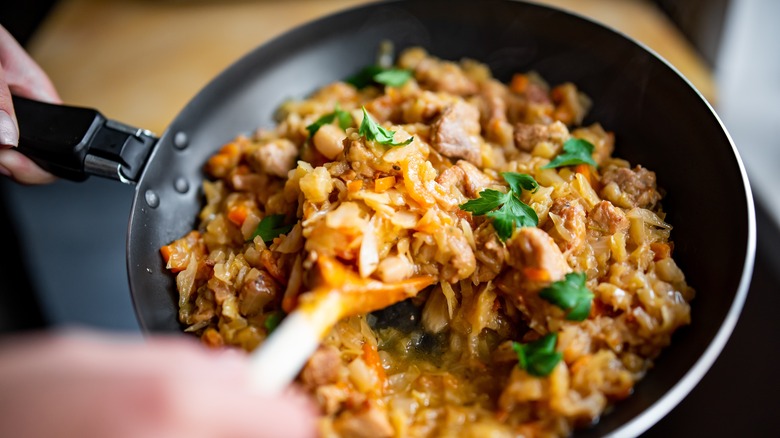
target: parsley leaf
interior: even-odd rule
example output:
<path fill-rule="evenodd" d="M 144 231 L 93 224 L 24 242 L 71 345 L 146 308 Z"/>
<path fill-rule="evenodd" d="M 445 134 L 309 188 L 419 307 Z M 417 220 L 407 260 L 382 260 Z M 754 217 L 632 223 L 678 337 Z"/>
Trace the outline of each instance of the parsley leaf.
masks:
<path fill-rule="evenodd" d="M 291 231 L 295 224 L 284 224 L 286 217 L 284 214 L 277 214 L 264 217 L 258 225 L 250 240 L 252 240 L 259 235 L 267 245 L 269 243 L 275 238 L 281 235 L 289 233 Z"/>
<path fill-rule="evenodd" d="M 543 377 L 549 375 L 562 358 L 562 353 L 555 351 L 555 347 L 557 342 L 557 334 L 552 333 L 543 337 L 538 340 L 527 344 L 523 344 L 516 342 L 511 343 L 518 357 L 518 366 L 522 369 L 526 370 L 529 374 L 539 377 Z"/>
<path fill-rule="evenodd" d="M 337 103 L 333 112 L 327 114 L 320 117 L 313 123 L 307 126 L 306 128 L 309 132 L 309 138 L 313 138 L 316 133 L 323 125 L 331 123 L 335 120 L 337 120 L 340 127 L 345 130 L 353 124 L 352 117 L 349 112 L 340 109 Z"/>
<path fill-rule="evenodd" d="M 268 334 L 274 331 L 278 326 L 286 315 L 283 311 L 274 311 L 267 316 L 263 324 Z"/>
<path fill-rule="evenodd" d="M 532 227 L 538 225 L 538 217 L 534 209 L 522 202 L 519 197 L 523 189 L 535 192 L 538 188 L 538 184 L 530 175 L 511 172 L 505 172 L 501 174 L 510 187 L 509 193 L 504 193 L 491 189 L 486 189 L 479 193 L 479 198 L 468 201 L 460 206 L 462 210 L 470 212 L 475 215 L 485 215 L 492 219 L 493 227 L 501 240 L 505 241 L 511 237 L 516 227 Z"/>
<path fill-rule="evenodd" d="M 359 89 L 364 88 L 375 83 L 393 87 L 399 87 L 406 83 L 412 76 L 412 71 L 403 69 L 391 68 L 386 68 L 376 65 L 370 65 L 365 67 L 353 76 L 348 77 L 345 81 Z"/>
<path fill-rule="evenodd" d="M 460 206 L 461 210 L 469 211 L 476 215 L 484 215 L 507 202 L 511 195 L 508 193 L 504 193 L 497 190 L 490 189 L 486 189 L 479 193 L 479 198 L 470 200 Z"/>
<path fill-rule="evenodd" d="M 538 190 L 539 186 L 537 182 L 530 175 L 512 172 L 503 172 L 501 175 L 515 193 L 521 193 L 523 189 L 534 193 Z"/>
<path fill-rule="evenodd" d="M 410 144 L 413 140 L 413 136 L 403 142 L 399 143 L 395 142 L 394 137 L 395 131 L 387 130 L 372 119 L 370 115 L 364 107 L 362 107 L 363 115 L 363 120 L 359 128 L 359 134 L 369 140 L 373 140 L 380 144 L 388 146 L 404 146 Z"/>
<path fill-rule="evenodd" d="M 587 277 L 585 273 L 568 273 L 563 280 L 554 282 L 548 287 L 542 290 L 539 294 L 540 297 L 552 303 L 565 310 L 569 311 L 565 319 L 576 321 L 582 321 L 588 317 L 594 295 L 585 285 Z"/>
<path fill-rule="evenodd" d="M 377 82 L 384 85 L 394 87 L 399 87 L 405 84 L 412 76 L 412 71 L 404 69 L 387 69 L 373 76 L 373 79 Z"/>
<path fill-rule="evenodd" d="M 598 167 L 592 156 L 594 145 L 583 139 L 571 138 L 563 144 L 563 152 L 557 156 L 549 163 L 541 168 L 546 169 L 581 164 L 587 164 Z"/>

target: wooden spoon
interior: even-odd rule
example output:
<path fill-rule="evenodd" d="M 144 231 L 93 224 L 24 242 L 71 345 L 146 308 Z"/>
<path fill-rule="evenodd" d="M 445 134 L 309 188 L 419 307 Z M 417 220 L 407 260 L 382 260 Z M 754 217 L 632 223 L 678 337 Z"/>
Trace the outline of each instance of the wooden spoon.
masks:
<path fill-rule="evenodd" d="M 422 290 L 435 282 L 435 277 L 427 275 L 415 277 L 395 283 L 387 283 L 361 277 L 333 258 L 321 256 L 316 260 L 322 284 L 310 291 L 301 295 L 297 309 L 288 315 L 265 342 L 250 355 L 251 377 L 251 385 L 264 395 L 278 394 L 292 382 L 325 336 L 338 321 L 345 317 L 372 312 L 386 307 L 416 295 Z"/>

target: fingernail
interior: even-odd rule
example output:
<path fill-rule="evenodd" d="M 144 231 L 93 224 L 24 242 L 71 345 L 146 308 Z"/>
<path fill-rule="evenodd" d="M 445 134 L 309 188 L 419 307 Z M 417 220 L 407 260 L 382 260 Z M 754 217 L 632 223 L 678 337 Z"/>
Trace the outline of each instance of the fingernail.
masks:
<path fill-rule="evenodd" d="M 0 110 L 0 144 L 14 147 L 18 146 L 19 134 L 16 125 L 11 117 L 7 112 Z"/>

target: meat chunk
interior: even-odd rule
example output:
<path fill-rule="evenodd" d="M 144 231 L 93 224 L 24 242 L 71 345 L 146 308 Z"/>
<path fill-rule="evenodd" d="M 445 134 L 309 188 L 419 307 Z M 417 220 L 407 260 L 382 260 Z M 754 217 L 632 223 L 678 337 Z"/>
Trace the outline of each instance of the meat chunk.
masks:
<path fill-rule="evenodd" d="M 549 281 L 559 281 L 572 270 L 567 263 L 561 251 L 552 238 L 544 231 L 538 228 L 526 227 L 520 229 L 513 238 L 505 243 L 509 252 L 509 264 L 516 269 L 533 268 L 545 271 Z"/>
<path fill-rule="evenodd" d="M 316 350 L 301 373 L 301 380 L 304 386 L 311 388 L 316 388 L 322 386 L 336 383 L 339 379 L 339 375 L 342 364 L 339 350 L 335 347 L 328 345 L 323 345 Z"/>
<path fill-rule="evenodd" d="M 474 276 L 481 284 L 492 280 L 498 276 L 502 269 L 507 256 L 507 250 L 487 220 L 474 231 L 475 244 L 478 249 L 476 253 L 477 267 Z"/>
<path fill-rule="evenodd" d="M 482 191 L 495 183 L 495 181 L 469 162 L 461 160 L 456 163 L 456 166 L 463 170 L 464 177 L 463 181 L 464 193 L 467 197 L 474 198 Z"/>
<path fill-rule="evenodd" d="M 610 201 L 602 201 L 594 207 L 588 215 L 590 227 L 604 233 L 612 235 L 620 231 L 626 231 L 629 227 L 629 221 L 621 208 L 615 207 Z"/>
<path fill-rule="evenodd" d="M 495 184 L 494 180 L 485 174 L 474 165 L 464 160 L 459 160 L 456 165 L 448 168 L 437 177 L 436 182 L 448 190 L 455 188 L 468 198 L 476 198 L 481 191 Z"/>
<path fill-rule="evenodd" d="M 527 152 L 531 152 L 538 143 L 544 141 L 552 142 L 559 146 L 566 140 L 569 134 L 568 130 L 563 123 L 557 121 L 549 125 L 543 124 L 536 124 L 516 123 L 514 131 L 514 138 L 516 147 L 521 150 Z"/>
<path fill-rule="evenodd" d="M 468 96 L 474 94 L 478 91 L 478 87 L 475 81 L 468 77 L 463 69 L 454 62 L 438 59 L 431 57 L 422 49 L 410 49 L 401 54 L 398 62 L 401 67 L 414 70 L 414 76 L 417 81 L 426 88 L 436 91 L 440 91 L 461 96 Z"/>
<path fill-rule="evenodd" d="M 247 275 L 246 279 L 239 293 L 239 312 L 245 316 L 252 316 L 258 314 L 267 305 L 273 301 L 281 298 L 281 287 L 267 271 L 255 269 L 252 269 Z"/>
<path fill-rule="evenodd" d="M 443 229 L 438 231 L 435 236 L 436 241 L 440 243 L 440 251 L 437 255 L 437 261 L 444 263 L 440 273 L 442 278 L 451 283 L 464 279 L 472 275 L 476 268 L 476 259 L 472 249 L 463 233 L 452 230 L 446 232 Z"/>
<path fill-rule="evenodd" d="M 375 404 L 368 401 L 365 407 L 359 411 L 346 411 L 338 417 L 334 424 L 334 427 L 340 436 L 359 438 L 376 438 L 391 437 L 395 432 L 389 420 L 386 412 Z"/>
<path fill-rule="evenodd" d="M 555 198 L 549 212 L 557 216 L 561 219 L 559 224 L 565 229 L 559 232 L 562 242 L 562 249 L 568 250 L 577 248 L 583 243 L 586 236 L 586 213 L 584 208 L 579 202 L 566 198 Z"/>
<path fill-rule="evenodd" d="M 296 158 L 299 152 L 295 144 L 288 140 L 284 139 L 277 139 L 262 145 L 249 156 L 250 165 L 257 171 L 280 177 L 286 177 L 289 171 L 295 167 L 296 163 Z"/>
<path fill-rule="evenodd" d="M 479 113 L 476 108 L 462 101 L 458 101 L 446 108 L 432 126 L 432 146 L 440 153 L 451 158 L 462 158 L 478 166 L 482 165 L 482 159 L 480 145 L 478 138 L 480 133 Z"/>
<path fill-rule="evenodd" d="M 656 188 L 656 177 L 655 173 L 637 165 L 634 169 L 615 167 L 608 168 L 604 173 L 601 180 L 603 187 L 600 193 L 601 197 L 610 201 L 617 206 L 624 208 L 631 208 L 636 207 L 652 209 L 661 198 L 660 194 Z"/>

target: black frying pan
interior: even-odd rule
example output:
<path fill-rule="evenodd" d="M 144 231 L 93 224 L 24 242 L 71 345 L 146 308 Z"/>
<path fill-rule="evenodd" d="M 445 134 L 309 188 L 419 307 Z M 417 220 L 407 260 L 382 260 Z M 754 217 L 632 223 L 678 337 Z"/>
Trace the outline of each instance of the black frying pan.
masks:
<path fill-rule="evenodd" d="M 20 148 L 59 176 L 82 180 L 89 172 L 137 184 L 130 222 L 127 249 L 128 276 L 137 315 L 143 329 L 149 332 L 180 332 L 174 277 L 167 272 L 157 249 L 196 227 L 195 218 L 201 206 L 202 165 L 219 146 L 241 132 L 250 132 L 259 125 L 272 126 L 275 107 L 289 97 L 303 97 L 322 85 L 347 76 L 374 60 L 380 41 L 390 38 L 398 49 L 418 45 L 445 59 L 473 58 L 487 63 L 499 79 L 507 81 L 515 71 L 535 70 L 552 83 L 575 82 L 596 103 L 584 123 L 599 122 L 617 134 L 617 155 L 656 171 L 660 185 L 668 191 L 664 203 L 673 231 L 676 259 L 698 294 L 692 305 L 692 325 L 679 331 L 647 377 L 637 385 L 636 392 L 592 428 L 579 432 L 578 436 L 639 435 L 672 409 L 706 373 L 730 335 L 746 296 L 754 259 L 755 225 L 752 197 L 741 161 L 725 129 L 705 100 L 670 66 L 627 37 L 582 18 L 542 6 L 508 1 L 439 0 L 372 4 L 321 19 L 294 30 L 256 49 L 217 77 L 187 105 L 160 139 L 106 120 L 92 110 L 76 110 L 19 100 L 15 101 L 22 135 Z M 53 110 L 66 111 L 44 121 Z"/>

